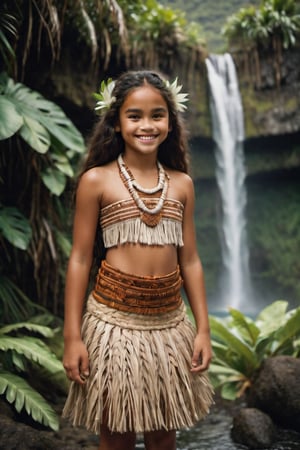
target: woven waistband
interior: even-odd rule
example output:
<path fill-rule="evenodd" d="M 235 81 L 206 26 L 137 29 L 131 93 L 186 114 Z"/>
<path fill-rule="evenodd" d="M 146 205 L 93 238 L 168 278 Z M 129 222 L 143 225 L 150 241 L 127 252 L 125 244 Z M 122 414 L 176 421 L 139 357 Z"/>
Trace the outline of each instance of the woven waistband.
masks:
<path fill-rule="evenodd" d="M 178 308 L 182 302 L 180 290 L 182 284 L 182 280 L 178 266 L 175 271 L 163 276 L 138 276 L 125 273 L 109 265 L 106 261 L 102 261 L 97 277 L 93 295 L 97 301 L 109 307 L 123 311 L 140 314 L 157 314 L 172 311 Z"/>

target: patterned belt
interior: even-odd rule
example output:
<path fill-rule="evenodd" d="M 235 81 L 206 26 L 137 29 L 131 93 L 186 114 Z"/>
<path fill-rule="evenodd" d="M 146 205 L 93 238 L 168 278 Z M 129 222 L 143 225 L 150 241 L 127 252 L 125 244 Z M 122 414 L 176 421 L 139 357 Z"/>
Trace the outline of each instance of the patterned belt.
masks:
<path fill-rule="evenodd" d="M 96 280 L 95 287 L 93 293 L 94 298 L 101 303 L 112 308 L 126 312 L 141 314 L 154 314 L 165 313 L 176 309 L 182 304 L 182 299 L 180 291 L 182 284 L 179 268 L 169 274 L 161 276 L 138 276 L 125 273 L 109 265 L 106 261 L 102 261 Z"/>

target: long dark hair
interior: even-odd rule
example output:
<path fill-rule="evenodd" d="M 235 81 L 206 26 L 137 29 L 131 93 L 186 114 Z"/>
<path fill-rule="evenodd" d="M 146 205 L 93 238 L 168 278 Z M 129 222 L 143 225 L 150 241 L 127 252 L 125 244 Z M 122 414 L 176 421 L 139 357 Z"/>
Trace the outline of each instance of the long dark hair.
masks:
<path fill-rule="evenodd" d="M 188 151 L 187 136 L 183 124 L 183 120 L 177 112 L 172 93 L 166 86 L 162 78 L 155 72 L 144 70 L 138 71 L 128 71 L 121 75 L 117 80 L 112 94 L 116 99 L 100 120 L 95 126 L 88 143 L 88 153 L 83 165 L 81 174 L 94 167 L 103 165 L 116 159 L 120 153 L 124 152 L 124 142 L 120 132 L 115 132 L 115 127 L 119 119 L 119 111 L 130 91 L 134 89 L 148 84 L 159 90 L 168 107 L 170 126 L 170 131 L 164 142 L 159 146 L 158 153 L 158 160 L 167 167 L 184 172 L 188 172 Z"/>
<path fill-rule="evenodd" d="M 188 173 L 188 151 L 187 136 L 183 124 L 183 120 L 177 112 L 176 107 L 172 93 L 166 86 L 162 78 L 156 73 L 151 71 L 141 70 L 139 71 L 129 71 L 123 74 L 117 79 L 112 94 L 116 99 L 95 126 L 88 143 L 88 152 L 81 171 L 78 182 L 83 173 L 92 168 L 103 165 L 117 159 L 118 155 L 124 151 L 125 145 L 121 133 L 115 131 L 115 127 L 119 119 L 119 111 L 129 93 L 134 89 L 148 84 L 159 90 L 168 107 L 170 126 L 170 130 L 166 139 L 159 147 L 158 152 L 158 160 L 167 167 Z M 103 243 L 100 227 L 97 227 L 94 249 L 94 269 L 99 267 L 101 260 L 105 258 L 105 249 Z M 92 279 L 96 275 L 92 270 Z"/>

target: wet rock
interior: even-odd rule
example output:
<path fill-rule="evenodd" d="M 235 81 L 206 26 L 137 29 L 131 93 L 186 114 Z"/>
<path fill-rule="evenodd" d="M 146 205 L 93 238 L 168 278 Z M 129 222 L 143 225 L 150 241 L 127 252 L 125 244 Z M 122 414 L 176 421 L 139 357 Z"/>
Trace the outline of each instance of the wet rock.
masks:
<path fill-rule="evenodd" d="M 232 439 L 236 442 L 244 445 L 251 449 L 258 449 L 269 448 L 275 440 L 276 430 L 270 417 L 261 411 L 255 408 L 244 408 L 233 418 L 233 427 L 231 431 Z"/>
<path fill-rule="evenodd" d="M 67 421 L 62 419 L 60 425 L 60 430 L 56 432 L 51 430 L 31 421 L 27 418 L 17 414 L 11 406 L 0 397 L 0 450 L 91 450 L 97 450 L 99 446 L 99 438 L 79 427 L 75 428 Z M 57 411 L 59 415 L 62 408 L 60 406 Z"/>
<path fill-rule="evenodd" d="M 255 407 L 270 415 L 274 422 L 283 427 L 293 429 L 299 432 L 300 428 L 300 360 L 289 356 L 280 356 L 267 359 L 262 366 L 253 384 L 249 397 L 249 406 Z"/>
<path fill-rule="evenodd" d="M 16 428 L 16 423 L 11 418 L 0 415 L 0 450 L 14 449 L 17 450 L 38 450 L 43 449 L 52 450 L 60 448 L 61 442 L 50 435 L 48 437 L 46 432 L 42 432 L 34 429 L 24 424 L 19 424 Z"/>

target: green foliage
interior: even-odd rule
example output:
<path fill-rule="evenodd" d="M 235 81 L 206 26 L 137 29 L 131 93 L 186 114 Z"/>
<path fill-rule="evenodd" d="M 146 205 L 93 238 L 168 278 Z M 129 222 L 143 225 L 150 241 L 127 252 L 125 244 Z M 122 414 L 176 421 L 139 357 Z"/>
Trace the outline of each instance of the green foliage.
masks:
<path fill-rule="evenodd" d="M 162 38 L 167 35 L 172 36 L 176 31 L 184 26 L 186 22 L 182 11 L 175 11 L 170 8 L 165 7 L 153 0 L 148 0 L 143 4 L 143 8 L 134 15 L 130 17 L 134 22 L 138 31 L 144 34 L 145 38 L 155 41 Z M 134 38 L 137 39 L 138 35 Z"/>
<path fill-rule="evenodd" d="M 275 183 L 270 182 L 261 184 L 255 183 L 249 186 L 248 203 L 248 233 L 250 245 L 250 264 L 254 282 L 261 286 L 265 285 L 272 289 L 275 282 L 289 293 L 291 299 L 300 297 L 300 264 L 297 250 L 300 246 L 300 214 L 299 210 L 300 194 L 300 184 L 297 178 L 290 177 L 282 181 L 276 180 Z M 294 149 L 294 153 L 290 153 L 290 158 L 299 158 L 299 150 Z M 261 194 L 263 188 L 263 196 Z"/>
<path fill-rule="evenodd" d="M 14 404 L 16 411 L 20 413 L 24 408 L 28 415 L 32 417 L 33 420 L 46 426 L 56 431 L 59 429 L 59 421 L 55 412 L 48 402 L 23 379 L 20 377 L 0 369 L 0 394 L 5 394 L 7 402 Z"/>
<path fill-rule="evenodd" d="M 8 240 L 12 245 L 20 249 L 25 250 L 27 249 L 32 235 L 30 224 L 28 220 L 24 216 L 17 208 L 11 207 L 4 207 L 0 205 L 0 232 L 4 238 Z"/>
<path fill-rule="evenodd" d="M 290 355 L 296 357 L 300 357 L 300 307 L 287 311 L 288 303 L 284 301 L 276 301 L 262 310 L 254 320 L 235 309 L 230 308 L 228 317 L 220 319 L 210 315 L 211 336 L 214 355 L 213 362 L 210 367 L 210 371 L 214 385 L 219 389 L 223 398 L 231 400 L 241 396 L 251 385 L 257 371 L 265 358 L 277 355 Z"/>
<path fill-rule="evenodd" d="M 196 49 L 205 45 L 200 25 L 194 22 L 190 23 L 187 20 L 184 12 L 178 9 L 174 9 L 164 6 L 155 0 L 148 0 L 146 1 L 137 1 L 127 9 L 126 16 L 128 20 L 129 40 L 132 62 L 139 61 L 139 65 L 144 65 L 150 67 L 154 67 L 158 66 L 159 55 L 166 59 L 166 55 L 177 53 L 179 47 L 186 48 L 191 47 Z"/>
<path fill-rule="evenodd" d="M 51 406 L 31 383 L 31 379 L 38 385 L 38 378 L 42 378 L 42 384 L 46 382 L 48 389 L 50 383 L 59 390 L 66 389 L 66 379 L 61 361 L 57 358 L 47 345 L 37 335 L 50 339 L 54 337 L 57 332 L 49 327 L 35 322 L 40 320 L 33 318 L 32 322 L 17 323 L 5 326 L 0 329 L 0 394 L 5 396 L 6 400 L 14 405 L 16 411 L 20 413 L 23 409 L 35 421 L 49 427 L 54 430 L 58 430 L 59 426 L 59 420 L 57 415 Z"/>
<path fill-rule="evenodd" d="M 235 13 L 239 8 L 248 6 L 250 4 L 259 6 L 260 0 L 231 0 L 221 1 L 217 3 L 210 0 L 191 0 L 187 1 L 181 0 L 161 0 L 161 3 L 170 7 L 180 9 L 186 13 L 186 17 L 189 22 L 195 22 L 200 25 L 202 38 L 205 39 L 208 48 L 210 52 L 218 52 L 223 51 L 226 46 L 226 40 L 221 33 L 221 30 L 225 22 L 227 17 Z"/>
<path fill-rule="evenodd" d="M 16 83 L 3 72 L 0 76 L 0 140 L 6 139 L 10 138 L 17 133 L 21 136 L 31 149 L 42 155 L 48 152 L 47 167 L 43 168 L 41 176 L 43 181 L 49 190 L 56 195 L 60 195 L 64 190 L 66 183 L 66 176 L 72 176 L 74 175 L 71 163 L 74 154 L 83 152 L 85 147 L 82 136 L 72 123 L 58 106 L 42 97 L 39 93 L 35 92 L 20 83 Z M 63 151 L 66 147 L 69 151 Z M 49 161 L 51 165 L 49 168 Z"/>
<path fill-rule="evenodd" d="M 7 67 L 11 67 L 11 59 L 15 59 L 15 53 L 12 45 L 10 41 L 11 37 L 15 38 L 17 34 L 17 26 L 16 28 L 17 23 L 16 19 L 14 15 L 7 12 L 2 8 L 0 8 L 0 53 L 4 62 Z"/>
<path fill-rule="evenodd" d="M 288 48 L 295 45 L 297 35 L 300 31 L 300 15 L 295 13 L 295 0 L 264 0 L 259 8 L 254 8 L 252 5 L 247 8 L 242 8 L 235 14 L 229 17 L 226 24 L 223 29 L 223 33 L 231 42 L 241 40 L 240 44 L 251 43 L 268 45 L 274 36 L 278 37 L 282 42 L 283 48 Z"/>
<path fill-rule="evenodd" d="M 47 290 L 47 282 L 58 288 L 58 282 L 50 280 L 57 272 L 56 279 L 64 277 L 58 263 L 58 255 L 65 259 L 69 248 L 66 237 L 61 236 L 59 217 L 65 226 L 65 211 L 58 198 L 65 190 L 68 179 L 74 177 L 74 170 L 85 148 L 83 137 L 60 107 L 21 83 L 16 83 L 3 72 L 0 76 L 0 138 L 2 145 L 0 156 L 0 178 L 3 188 L 0 209 L 0 238 L 2 249 L 0 268 L 0 290 L 1 294 L 0 307 L 4 314 L 5 320 L 9 321 L 9 313 L 13 315 L 13 320 L 23 320 L 26 316 L 25 311 L 32 312 L 32 303 L 22 291 L 19 281 L 9 280 L 13 273 L 17 273 L 17 280 L 22 278 L 23 266 L 27 267 L 33 261 L 36 283 L 42 283 Z M 40 280 L 38 272 L 44 263 L 48 267 L 43 272 L 46 279 Z M 43 298 L 41 287 L 37 284 L 37 289 Z M 48 256 L 54 264 L 53 271 Z M 47 271 L 53 274 L 48 276 Z M 24 302 L 24 307 L 19 306 Z"/>
<path fill-rule="evenodd" d="M 13 323 L 20 320 L 25 320 L 32 315 L 38 311 L 40 312 L 44 311 L 44 309 L 30 300 L 21 289 L 17 287 L 10 277 L 0 274 L 0 315 L 2 324 Z"/>

